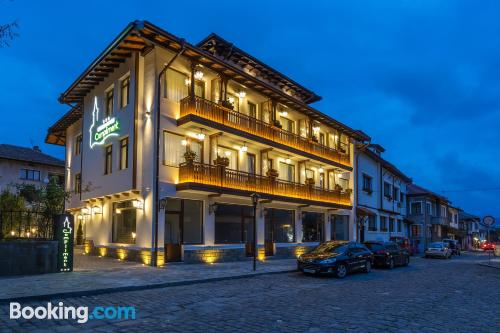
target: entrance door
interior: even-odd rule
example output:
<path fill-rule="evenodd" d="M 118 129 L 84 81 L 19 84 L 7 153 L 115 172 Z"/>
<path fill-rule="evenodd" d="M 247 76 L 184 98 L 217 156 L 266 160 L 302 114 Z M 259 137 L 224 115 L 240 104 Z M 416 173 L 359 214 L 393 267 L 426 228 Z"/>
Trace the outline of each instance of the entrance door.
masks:
<path fill-rule="evenodd" d="M 265 257 L 274 255 L 274 231 L 273 220 L 269 218 L 266 217 L 265 222 Z"/>
<path fill-rule="evenodd" d="M 167 212 L 165 215 L 165 258 L 167 262 L 176 262 L 182 260 L 181 233 L 181 214 L 177 212 Z"/>
<path fill-rule="evenodd" d="M 253 257 L 254 253 L 254 233 L 253 216 L 243 216 L 243 236 L 245 241 L 246 247 L 246 256 L 251 257 Z"/>

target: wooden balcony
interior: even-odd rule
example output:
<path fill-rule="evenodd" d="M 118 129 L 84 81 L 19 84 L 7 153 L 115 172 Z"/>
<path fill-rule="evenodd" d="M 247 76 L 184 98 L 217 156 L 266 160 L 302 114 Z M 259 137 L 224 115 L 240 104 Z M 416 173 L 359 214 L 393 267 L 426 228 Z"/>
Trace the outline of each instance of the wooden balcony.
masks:
<path fill-rule="evenodd" d="M 181 163 L 179 171 L 179 183 L 176 188 L 179 190 L 189 189 L 246 196 L 252 193 L 258 193 L 264 198 L 293 202 L 303 204 L 342 208 L 351 208 L 351 203 L 350 192 L 337 190 L 329 190 L 309 185 L 301 184 L 282 180 L 229 169 L 219 166 L 197 163 Z"/>
<path fill-rule="evenodd" d="M 311 154 L 313 158 L 318 157 L 333 162 L 337 165 L 351 167 L 349 151 L 348 147 L 343 147 L 344 152 L 340 152 L 332 148 L 323 145 L 288 131 L 279 128 L 260 120 L 224 107 L 218 104 L 199 97 L 192 98 L 188 96 L 181 101 L 180 116 L 185 117 L 190 115 L 194 115 L 213 122 L 224 125 L 231 128 L 280 144 L 286 148 L 291 148 L 299 152 L 303 152 Z"/>

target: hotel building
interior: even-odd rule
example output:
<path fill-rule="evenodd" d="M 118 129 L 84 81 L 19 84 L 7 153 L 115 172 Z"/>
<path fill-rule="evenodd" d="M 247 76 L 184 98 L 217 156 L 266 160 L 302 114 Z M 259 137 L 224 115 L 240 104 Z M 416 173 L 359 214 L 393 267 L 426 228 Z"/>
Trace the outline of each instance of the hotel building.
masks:
<path fill-rule="evenodd" d="M 323 240 L 356 238 L 353 204 L 355 144 L 369 140 L 362 132 L 354 130 L 308 105 L 319 100 L 319 96 L 213 33 L 194 46 L 148 22 L 136 21 L 129 25 L 89 66 L 59 98 L 72 108 L 49 129 L 46 142 L 66 146 L 66 188 L 74 193 L 66 209 L 83 225 L 86 252 L 138 261 L 161 264 L 165 261 L 208 262 L 243 259 L 253 253 L 253 210 L 251 194 L 260 195 L 255 215 L 259 258 L 296 256 Z"/>

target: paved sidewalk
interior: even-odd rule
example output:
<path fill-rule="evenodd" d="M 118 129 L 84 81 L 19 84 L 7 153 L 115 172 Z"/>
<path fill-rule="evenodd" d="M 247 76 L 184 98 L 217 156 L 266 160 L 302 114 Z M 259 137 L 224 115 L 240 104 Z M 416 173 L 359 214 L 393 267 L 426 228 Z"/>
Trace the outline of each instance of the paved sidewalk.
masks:
<path fill-rule="evenodd" d="M 269 260 L 257 263 L 257 272 L 252 271 L 252 261 L 208 264 L 190 264 L 176 263 L 168 264 L 162 268 L 154 268 L 136 263 L 120 261 L 116 259 L 85 256 L 79 253 L 75 253 L 75 271 L 71 273 L 61 273 L 16 277 L 0 277 L 0 303 L 6 303 L 13 299 L 22 300 L 43 300 L 58 297 L 79 296 L 131 290 L 137 290 L 206 282 L 293 271 L 297 268 L 295 259 Z"/>

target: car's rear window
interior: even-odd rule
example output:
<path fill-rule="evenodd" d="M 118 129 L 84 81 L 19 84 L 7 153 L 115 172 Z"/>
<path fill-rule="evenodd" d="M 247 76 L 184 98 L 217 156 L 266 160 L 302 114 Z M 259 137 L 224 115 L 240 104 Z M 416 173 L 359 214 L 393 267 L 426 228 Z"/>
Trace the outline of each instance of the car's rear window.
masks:
<path fill-rule="evenodd" d="M 443 246 L 443 244 L 441 243 L 431 243 L 429 247 L 434 248 L 442 248 Z"/>
<path fill-rule="evenodd" d="M 383 245 L 376 243 L 365 243 L 363 244 L 367 247 L 372 251 L 377 251 L 382 250 L 384 249 Z"/>

